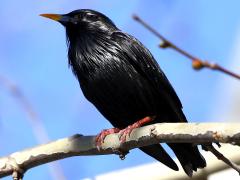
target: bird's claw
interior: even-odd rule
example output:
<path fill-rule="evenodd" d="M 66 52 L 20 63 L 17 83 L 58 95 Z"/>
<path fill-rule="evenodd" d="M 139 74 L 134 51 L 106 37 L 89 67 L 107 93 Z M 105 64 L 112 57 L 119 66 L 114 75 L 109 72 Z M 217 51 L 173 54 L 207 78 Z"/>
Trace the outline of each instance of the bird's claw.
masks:
<path fill-rule="evenodd" d="M 110 129 L 105 129 L 100 132 L 96 137 L 95 141 L 97 149 L 100 151 L 102 144 L 103 144 L 106 137 L 106 136 L 111 134 L 118 133 L 120 130 L 117 128 L 112 128 Z"/>
<path fill-rule="evenodd" d="M 129 137 L 130 137 L 131 134 L 134 129 L 141 127 L 141 126 L 154 120 L 155 118 L 155 116 L 147 116 L 143 118 L 133 124 L 128 126 L 127 128 L 123 129 L 119 132 L 119 138 L 121 143 L 122 143 L 126 142 L 126 138 Z"/>
<path fill-rule="evenodd" d="M 119 135 L 119 139 L 121 143 L 127 142 L 126 141 L 126 139 L 128 136 L 129 138 L 133 130 L 141 126 L 138 122 L 137 122 L 133 124 L 131 125 L 130 125 L 124 129 L 120 130 Z"/>

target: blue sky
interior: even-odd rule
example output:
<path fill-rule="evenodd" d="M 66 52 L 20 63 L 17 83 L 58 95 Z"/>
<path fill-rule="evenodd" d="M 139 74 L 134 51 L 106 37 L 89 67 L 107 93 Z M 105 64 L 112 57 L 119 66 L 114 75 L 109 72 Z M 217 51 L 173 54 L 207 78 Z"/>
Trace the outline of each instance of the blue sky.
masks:
<path fill-rule="evenodd" d="M 232 51 L 239 26 L 240 18 L 239 10 L 240 1 L 236 0 L 229 1 L 219 0 L 184 1 L 176 0 L 154 0 L 150 1 L 124 0 L 106 1 L 94 0 L 90 1 L 86 0 L 79 1 L 75 0 L 69 1 L 65 0 L 51 1 L 27 0 L 23 1 L 1 0 L 0 5 L 0 74 L 12 80 L 22 89 L 41 119 L 48 133 L 49 138 L 53 140 L 77 133 L 88 135 L 97 134 L 100 130 L 111 127 L 107 121 L 83 96 L 77 81 L 68 67 L 66 41 L 64 28 L 59 24 L 38 16 L 42 13 L 66 13 L 73 10 L 82 8 L 95 9 L 109 16 L 120 29 L 138 38 L 142 43 L 148 47 L 168 77 L 180 98 L 183 104 L 185 113 L 189 120 L 193 122 L 214 121 L 212 113 L 216 111 L 216 99 L 220 97 L 224 99 L 224 95 L 219 88 L 223 78 L 231 82 L 237 81 L 219 73 L 207 70 L 197 72 L 191 69 L 191 64 L 186 58 L 171 50 L 163 50 L 158 48 L 159 40 L 131 18 L 133 13 L 138 14 L 169 39 L 186 50 L 201 58 L 211 60 L 230 68 Z M 22 108 L 4 87 L 0 86 L 2 90 L 0 94 L 0 147 L 0 155 L 5 155 L 15 151 L 34 146 L 38 144 L 26 115 Z M 123 162 L 115 155 L 103 156 L 77 157 L 61 160 L 60 164 L 67 179 L 80 179 L 86 177 L 92 177 L 97 174 L 155 161 L 138 150 L 133 150 Z M 51 179 L 47 166 L 44 165 L 33 169 L 26 173 L 25 179 Z"/>

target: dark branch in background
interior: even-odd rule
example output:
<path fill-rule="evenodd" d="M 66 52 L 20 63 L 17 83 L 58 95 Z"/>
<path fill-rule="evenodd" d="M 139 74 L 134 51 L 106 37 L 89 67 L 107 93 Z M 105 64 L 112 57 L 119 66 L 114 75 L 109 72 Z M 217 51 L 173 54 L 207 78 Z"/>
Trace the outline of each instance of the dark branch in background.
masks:
<path fill-rule="evenodd" d="M 204 61 L 199 58 L 194 56 L 180 48 L 168 40 L 162 35 L 148 24 L 144 21 L 138 16 L 137 15 L 133 15 L 133 19 L 140 23 L 141 24 L 146 28 L 160 39 L 162 40 L 162 42 L 159 46 L 162 48 L 171 48 L 175 50 L 186 57 L 192 61 L 192 66 L 195 70 L 199 70 L 204 68 L 208 68 L 213 70 L 217 70 L 221 72 L 231 76 L 240 80 L 240 75 L 236 74 L 215 63 L 211 63 L 208 61 Z"/>
<path fill-rule="evenodd" d="M 7 78 L 1 75 L 0 76 L 0 85 L 6 88 L 10 93 L 19 103 L 23 109 L 26 113 L 28 117 L 28 119 L 33 129 L 33 133 L 34 133 L 39 143 L 45 143 L 49 141 L 48 135 L 44 126 L 42 122 L 38 116 L 36 112 L 22 91 L 17 85 Z M 66 179 L 60 166 L 59 163 L 55 163 L 50 166 L 49 167 L 50 173 L 53 179 L 60 180 L 64 180 Z M 13 176 L 13 178 L 17 179 L 22 178 L 18 173 L 14 173 Z"/>

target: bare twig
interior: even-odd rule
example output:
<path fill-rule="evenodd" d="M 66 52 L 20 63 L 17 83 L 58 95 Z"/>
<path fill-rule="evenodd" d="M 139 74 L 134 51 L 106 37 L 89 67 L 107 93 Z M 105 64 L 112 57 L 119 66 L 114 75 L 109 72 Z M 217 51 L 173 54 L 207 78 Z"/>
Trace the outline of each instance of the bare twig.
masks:
<path fill-rule="evenodd" d="M 140 147 L 163 142 L 172 143 L 179 143 L 183 142 L 187 143 L 189 142 L 198 144 L 215 142 L 230 143 L 235 144 L 240 142 L 240 123 L 165 123 L 160 123 L 139 128 L 133 131 L 129 138 L 128 136 L 125 143 L 121 144 L 119 138 L 119 134 L 112 134 L 107 136 L 100 150 L 98 150 L 95 144 L 95 136 L 87 136 L 77 135 L 67 138 L 62 139 L 19 152 L 14 153 L 8 156 L 0 158 L 0 177 L 3 177 L 12 174 L 17 167 L 25 172 L 29 169 L 42 164 L 69 157 L 76 156 L 87 155 L 116 154 L 120 150 L 126 152 L 134 148 Z"/>
<path fill-rule="evenodd" d="M 235 78 L 240 79 L 240 75 L 237 74 L 215 63 L 211 63 L 208 61 L 204 61 L 199 58 L 194 56 L 180 48 L 168 40 L 162 35 L 148 24 L 144 21 L 138 16 L 137 15 L 133 15 L 133 19 L 140 23 L 146 28 L 160 39 L 162 40 L 162 42 L 159 46 L 162 48 L 171 48 L 175 50 L 186 57 L 192 61 L 192 66 L 195 70 L 199 70 L 204 68 L 208 68 L 213 70 L 217 70 L 221 72 L 231 76 Z"/>
<path fill-rule="evenodd" d="M 214 148 L 212 144 L 207 144 L 209 145 L 203 145 L 203 149 L 206 151 L 209 151 L 214 155 L 220 160 L 221 160 L 231 167 L 232 168 L 236 170 L 239 174 L 240 176 L 240 169 L 237 164 L 236 164 L 228 159 L 221 153 Z"/>
<path fill-rule="evenodd" d="M 22 91 L 20 87 L 19 87 L 9 79 L 1 75 L 0 76 L 0 85 L 4 86 L 19 103 L 23 109 L 26 113 L 28 117 L 29 122 L 31 125 L 33 129 L 33 132 L 39 143 L 45 143 L 49 141 L 48 135 L 44 126 L 41 120 L 31 104 L 27 98 Z M 51 175 L 53 179 L 61 180 L 65 180 L 66 179 L 59 163 L 55 163 L 48 167 Z M 19 174 L 13 173 L 13 175 L 18 175 L 19 178 Z"/>

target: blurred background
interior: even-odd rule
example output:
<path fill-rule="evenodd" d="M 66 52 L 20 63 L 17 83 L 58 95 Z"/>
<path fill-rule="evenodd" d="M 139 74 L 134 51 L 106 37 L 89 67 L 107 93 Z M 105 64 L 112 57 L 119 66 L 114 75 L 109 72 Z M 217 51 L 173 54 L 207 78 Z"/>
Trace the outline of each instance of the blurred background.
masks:
<path fill-rule="evenodd" d="M 150 1 L 126 0 L 105 1 L 95 0 L 70 0 L 47 1 L 31 0 L 18 1 L 12 0 L 0 0 L 0 88 L 0 155 L 3 156 L 13 152 L 27 148 L 49 140 L 54 140 L 78 133 L 86 135 L 95 135 L 103 129 L 112 127 L 107 120 L 84 98 L 77 81 L 68 67 L 66 41 L 64 28 L 60 24 L 38 16 L 42 13 L 67 13 L 76 9 L 87 8 L 99 11 L 111 18 L 120 29 L 138 38 L 152 53 L 168 77 L 181 100 L 187 117 L 191 122 L 222 121 L 236 121 L 240 114 L 238 107 L 240 103 L 239 88 L 239 81 L 224 74 L 208 70 L 197 72 L 192 69 L 190 61 L 172 50 L 162 50 L 157 47 L 161 41 L 132 19 L 132 14 L 135 13 L 141 17 L 170 40 L 180 47 L 201 58 L 216 62 L 240 74 L 240 15 L 239 11 L 240 1 L 214 0 L 189 1 L 171 0 L 154 0 Z M 25 179 L 76 179 L 91 178 L 104 173 L 145 164 L 155 161 L 138 150 L 132 150 L 123 162 L 116 155 L 83 157 L 74 157 L 59 161 L 54 167 L 49 168 L 49 165 L 43 165 L 30 170 L 25 175 Z"/>

